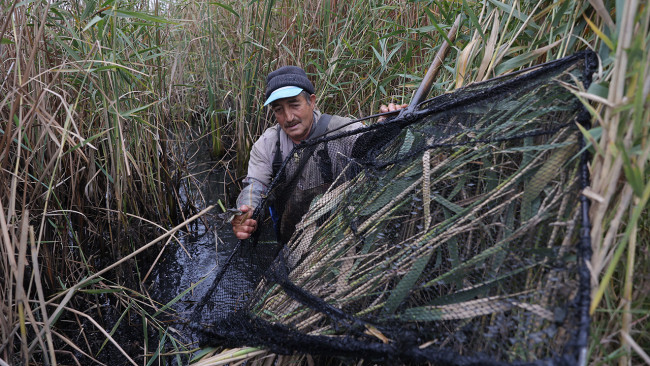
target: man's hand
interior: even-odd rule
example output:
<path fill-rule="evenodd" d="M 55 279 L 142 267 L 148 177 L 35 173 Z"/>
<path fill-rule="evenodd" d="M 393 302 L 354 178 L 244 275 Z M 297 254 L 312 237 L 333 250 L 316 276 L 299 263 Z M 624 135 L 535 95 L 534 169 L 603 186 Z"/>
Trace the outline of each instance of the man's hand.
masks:
<path fill-rule="evenodd" d="M 254 210 L 250 206 L 242 205 L 239 209 L 244 213 L 241 215 L 236 215 L 231 222 L 235 236 L 239 239 L 248 239 L 251 235 L 257 228 L 257 224 L 256 220 L 251 219 Z"/>
<path fill-rule="evenodd" d="M 408 104 L 399 104 L 389 103 L 387 107 L 386 105 L 381 105 L 379 110 L 381 114 L 382 113 L 390 112 L 399 110 L 408 107 Z M 382 116 L 377 119 L 378 123 L 386 119 L 386 116 Z"/>

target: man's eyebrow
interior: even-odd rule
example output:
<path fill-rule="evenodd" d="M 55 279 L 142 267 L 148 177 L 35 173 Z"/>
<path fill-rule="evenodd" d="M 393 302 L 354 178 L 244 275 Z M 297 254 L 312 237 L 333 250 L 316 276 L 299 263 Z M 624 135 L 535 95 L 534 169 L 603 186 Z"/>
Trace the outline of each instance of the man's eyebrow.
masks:
<path fill-rule="evenodd" d="M 290 97 L 286 98 L 286 100 L 287 103 L 292 103 L 299 102 L 299 98 L 297 97 Z M 270 104 L 271 108 L 276 108 L 274 107 L 279 106 L 279 104 L 278 102 L 273 102 Z"/>

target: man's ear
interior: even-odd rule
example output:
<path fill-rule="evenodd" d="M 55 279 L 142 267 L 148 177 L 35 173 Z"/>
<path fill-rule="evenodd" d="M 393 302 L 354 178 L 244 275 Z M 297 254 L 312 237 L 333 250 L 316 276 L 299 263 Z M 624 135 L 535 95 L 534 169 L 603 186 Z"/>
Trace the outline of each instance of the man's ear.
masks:
<path fill-rule="evenodd" d="M 314 104 L 316 100 L 316 96 L 315 94 L 311 94 L 309 98 L 310 102 L 310 104 L 314 105 Z"/>

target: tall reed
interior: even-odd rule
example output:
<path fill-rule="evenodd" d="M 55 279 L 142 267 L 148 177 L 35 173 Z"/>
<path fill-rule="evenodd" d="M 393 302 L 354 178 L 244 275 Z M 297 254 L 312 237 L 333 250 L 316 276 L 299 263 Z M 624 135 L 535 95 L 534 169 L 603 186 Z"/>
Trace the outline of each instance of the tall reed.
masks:
<path fill-rule="evenodd" d="M 252 29 L 249 22 L 234 22 L 219 31 L 225 40 L 244 33 L 248 48 L 237 46 L 238 56 L 231 47 L 223 52 L 232 56 L 223 65 L 241 65 L 262 54 L 263 71 L 291 63 L 304 66 L 317 82 L 320 106 L 328 112 L 360 116 L 372 113 L 378 103 L 394 99 L 407 101 L 441 39 L 441 32 L 459 12 L 465 15 L 464 27 L 433 91 L 439 93 L 539 63 L 556 59 L 587 48 L 599 53 L 600 67 L 589 90 L 574 90 L 593 115 L 592 128 L 583 132 L 593 156 L 590 168 L 592 184 L 584 193 L 591 201 L 593 258 L 590 263 L 593 287 L 591 344 L 588 357 L 595 364 L 625 364 L 650 363 L 647 352 L 650 342 L 642 324 L 650 314 L 646 295 L 648 260 L 648 199 L 650 195 L 649 169 L 650 149 L 648 142 L 650 77 L 648 71 L 648 21 L 650 14 L 647 1 L 618 1 L 596 0 L 548 1 L 493 0 L 479 3 L 425 1 L 405 4 L 401 2 L 305 2 L 290 4 L 267 1 L 266 5 L 272 7 L 270 24 L 260 16 Z M 255 99 L 245 99 L 247 111 L 254 110 L 255 121 L 237 120 L 252 141 L 270 121 L 260 119 L 263 81 L 259 72 L 242 84 L 257 90 Z M 231 8 L 222 7 L 214 14 L 234 20 L 242 16 L 260 13 L 246 12 L 242 4 L 232 4 Z M 248 143 L 238 146 L 239 151 L 248 149 Z M 266 33 L 253 33 L 262 28 Z"/>
<path fill-rule="evenodd" d="M 0 20 L 0 155 L 0 218 L 2 283 L 0 357 L 10 364 L 57 363 L 56 359 L 73 360 L 81 356 L 94 361 L 98 350 L 93 347 L 93 340 L 77 343 L 66 329 L 91 325 L 129 359 L 127 354 L 85 309 L 99 307 L 99 295 L 127 299 L 133 295 L 121 285 L 139 280 L 131 268 L 122 264 L 109 275 L 114 287 L 98 281 L 78 287 L 82 280 L 137 249 L 145 239 L 163 231 L 143 219 L 169 226 L 178 207 L 171 193 L 177 189 L 167 139 L 175 119 L 185 119 L 184 110 L 173 111 L 169 102 L 177 84 L 168 62 L 171 53 L 164 40 L 179 24 L 151 14 L 159 10 L 159 2 L 143 4 L 111 1 L 100 6 L 95 1 L 66 3 L 3 1 Z M 56 300 L 49 297 L 62 290 L 67 294 Z M 84 291 L 92 296 L 77 296 Z"/>
<path fill-rule="evenodd" d="M 648 140 L 650 125 L 650 65 L 648 57 L 650 46 L 650 12 L 646 1 L 617 2 L 611 15 L 604 10 L 599 11 L 595 21 L 589 21 L 589 26 L 598 36 L 594 44 L 602 56 L 603 72 L 601 82 L 581 96 L 594 102 L 595 129 L 584 134 L 592 141 L 595 152 L 592 167 L 592 185 L 587 193 L 593 201 L 590 213 L 592 221 L 592 242 L 594 253 L 591 262 L 593 288 L 590 312 L 594 318 L 593 347 L 594 360 L 607 364 L 617 360 L 619 365 L 650 363 L 647 351 L 650 347 L 650 338 L 641 325 L 650 314 L 647 295 L 648 277 L 639 274 L 647 272 L 648 260 L 647 246 L 650 242 L 648 234 L 648 211 L 650 195 L 650 144 Z"/>
<path fill-rule="evenodd" d="M 432 25 L 433 14 L 424 10 L 429 8 L 426 4 L 412 3 L 405 7 L 402 1 L 374 2 L 311 1 L 292 3 L 267 0 L 258 2 L 202 3 L 197 11 L 201 16 L 197 37 L 201 34 L 208 35 L 199 43 L 204 57 L 206 83 L 210 97 L 208 113 L 221 113 L 223 131 L 232 136 L 231 148 L 237 152 L 237 161 L 231 165 L 242 170 L 246 165 L 248 153 L 255 139 L 272 123 L 271 118 L 262 107 L 266 74 L 281 65 L 294 64 L 304 67 L 316 84 L 319 108 L 328 113 L 349 114 L 358 117 L 375 113 L 380 103 L 407 101 L 434 56 L 436 46 L 442 38 L 434 31 L 439 25 Z"/>
<path fill-rule="evenodd" d="M 0 304 L 0 359 L 12 364 L 55 363 L 57 359 L 94 361 L 100 347 L 62 333 L 61 318 L 79 328 L 88 323 L 110 343 L 115 338 L 92 317 L 99 301 L 87 303 L 81 292 L 123 304 L 119 311 L 122 315 L 152 301 L 129 290 L 118 274 L 131 273 L 137 261 L 105 277 L 118 281 L 81 282 L 85 278 L 136 250 L 146 237 L 158 235 L 162 230 L 144 222 L 144 218 L 168 227 L 179 207 L 174 192 L 179 182 L 169 135 L 197 116 L 204 132 L 214 135 L 215 154 L 225 153 L 224 166 L 243 171 L 252 142 L 273 121 L 262 106 L 264 76 L 279 65 L 303 65 L 317 86 L 319 107 L 325 112 L 361 116 L 373 113 L 381 102 L 407 102 L 435 54 L 445 31 L 459 12 L 466 16 L 462 28 L 433 90 L 436 94 L 588 48 L 598 51 L 602 65 L 591 89 L 574 91 L 590 105 L 594 128 L 583 131 L 595 158 L 591 164 L 592 186 L 585 192 L 592 201 L 593 286 L 591 362 L 601 364 L 646 362 L 650 340 L 642 325 L 650 313 L 647 300 L 648 236 L 649 159 L 648 130 L 649 122 L 648 21 L 650 14 L 647 1 L 581 0 L 549 1 L 492 0 L 483 2 L 402 1 L 258 1 L 184 2 L 84 1 L 60 2 L 3 0 L 0 7 L 0 239 L 2 293 Z M 150 360 L 165 352 L 164 343 L 184 347 L 162 327 L 157 343 L 143 334 L 143 348 L 122 359 L 135 356 Z M 144 317 L 143 324 L 157 323 L 155 317 Z M 259 352 L 247 349 L 237 357 Z"/>

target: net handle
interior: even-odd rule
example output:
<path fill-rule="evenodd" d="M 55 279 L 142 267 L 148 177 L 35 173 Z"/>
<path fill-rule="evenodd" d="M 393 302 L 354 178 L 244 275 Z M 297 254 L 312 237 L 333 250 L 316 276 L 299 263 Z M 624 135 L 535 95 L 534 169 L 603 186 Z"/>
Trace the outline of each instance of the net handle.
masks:
<path fill-rule="evenodd" d="M 416 92 L 407 108 L 400 110 L 399 118 L 405 117 L 410 114 L 412 114 L 420 103 L 422 101 L 426 98 L 430 90 L 434 80 L 441 66 L 443 61 L 447 54 L 450 46 L 449 42 L 454 42 L 461 20 L 463 14 L 459 14 L 456 18 L 454 23 L 447 35 L 428 70 Z"/>

